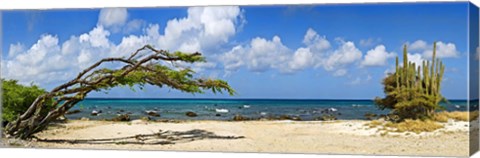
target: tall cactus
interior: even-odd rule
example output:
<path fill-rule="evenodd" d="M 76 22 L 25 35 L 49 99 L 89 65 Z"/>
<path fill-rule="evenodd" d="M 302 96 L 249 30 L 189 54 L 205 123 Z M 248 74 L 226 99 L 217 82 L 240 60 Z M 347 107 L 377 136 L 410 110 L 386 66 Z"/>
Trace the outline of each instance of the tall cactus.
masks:
<path fill-rule="evenodd" d="M 395 71 L 390 77 L 394 80 L 387 83 L 388 77 L 384 80 L 385 86 L 390 86 L 392 90 L 386 90 L 387 97 L 382 99 L 377 98 L 375 101 L 381 108 L 391 108 L 395 114 L 397 114 L 403 119 L 407 118 L 418 119 L 431 117 L 437 109 L 442 108 L 438 105 L 444 98 L 441 94 L 441 83 L 445 69 L 445 65 L 436 56 L 436 43 L 433 43 L 432 61 L 424 61 L 418 65 L 408 60 L 407 46 L 405 45 L 403 49 L 403 65 L 399 65 L 398 56 L 395 61 L 396 64 Z M 384 105 L 386 104 L 393 104 L 391 105 Z M 388 84 L 394 84 L 392 85 L 386 85 Z M 385 99 L 391 99 L 388 101 Z"/>

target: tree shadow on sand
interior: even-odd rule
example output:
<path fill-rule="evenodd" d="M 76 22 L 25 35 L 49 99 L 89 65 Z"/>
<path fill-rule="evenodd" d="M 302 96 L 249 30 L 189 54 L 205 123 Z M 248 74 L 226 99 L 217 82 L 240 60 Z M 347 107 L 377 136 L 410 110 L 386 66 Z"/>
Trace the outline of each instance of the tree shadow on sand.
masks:
<path fill-rule="evenodd" d="M 59 143 L 82 144 L 130 144 L 153 145 L 164 145 L 190 142 L 198 140 L 211 139 L 239 139 L 246 138 L 243 136 L 220 136 L 213 133 L 205 130 L 195 129 L 188 131 L 165 131 L 159 130 L 159 132 L 151 134 L 141 134 L 132 136 L 124 137 L 113 138 L 95 139 L 45 139 L 37 138 L 37 142 Z"/>

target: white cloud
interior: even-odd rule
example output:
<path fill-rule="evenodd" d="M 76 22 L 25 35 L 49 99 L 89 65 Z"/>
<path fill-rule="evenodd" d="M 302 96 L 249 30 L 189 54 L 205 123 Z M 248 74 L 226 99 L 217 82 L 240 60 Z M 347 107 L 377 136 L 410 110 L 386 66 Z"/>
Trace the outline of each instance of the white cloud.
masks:
<path fill-rule="evenodd" d="M 146 23 L 144 20 L 139 19 L 136 19 L 129 21 L 125 26 L 123 29 L 123 32 L 128 34 L 129 33 L 137 31 L 141 29 Z"/>
<path fill-rule="evenodd" d="M 325 36 L 320 36 L 316 31 L 311 28 L 309 28 L 305 34 L 302 43 L 307 47 L 301 47 L 296 50 L 293 54 L 287 66 L 283 66 L 282 72 L 292 73 L 301 70 L 321 64 L 322 55 L 324 55 L 331 46 L 330 42 L 327 40 Z"/>
<path fill-rule="evenodd" d="M 39 40 L 27 50 L 23 50 L 22 52 L 17 52 L 18 54 L 13 58 L 9 60 L 5 60 L 1 62 L 2 66 L 2 72 L 3 77 L 10 79 L 16 79 L 21 82 L 19 83 L 28 84 L 34 81 L 38 83 L 38 82 L 47 83 L 62 77 L 58 72 L 65 69 L 68 64 L 68 60 L 60 55 L 61 50 L 58 44 L 58 37 L 46 34 L 41 36 Z"/>
<path fill-rule="evenodd" d="M 247 60 L 249 69 L 256 71 L 264 71 L 268 68 L 276 68 L 287 59 L 287 54 L 289 50 L 281 41 L 280 37 L 274 36 L 271 41 L 261 38 L 256 38 L 252 40 L 250 44 L 251 46 L 249 53 L 247 54 L 248 62 Z"/>
<path fill-rule="evenodd" d="M 429 47 L 427 43 L 428 42 L 426 42 L 422 40 L 418 40 L 413 43 L 409 45 L 409 49 L 412 50 L 423 50 L 421 51 L 428 49 Z"/>
<path fill-rule="evenodd" d="M 114 32 L 118 32 L 120 29 L 120 28 L 124 26 L 127 21 L 128 15 L 127 9 L 125 8 L 104 8 L 106 9 L 101 9 L 98 19 L 98 24 L 103 26 L 107 28 L 111 28 Z"/>
<path fill-rule="evenodd" d="M 437 42 L 437 47 L 436 56 L 439 58 L 447 58 L 458 57 L 460 53 L 459 52 L 456 48 L 456 45 L 453 43 L 447 43 L 440 41 Z M 422 40 L 418 40 L 409 45 L 409 51 L 417 52 L 418 53 L 422 53 L 423 58 L 432 58 L 433 52 L 433 44 L 427 44 L 427 42 Z"/>
<path fill-rule="evenodd" d="M 25 51 L 25 46 L 23 44 L 19 43 L 15 44 L 10 44 L 8 55 L 8 57 L 13 57 L 18 54 L 24 51 Z"/>
<path fill-rule="evenodd" d="M 17 55 L 15 59 L 21 64 L 32 64 L 34 65 L 39 63 L 46 57 L 48 52 L 49 53 L 56 52 L 60 50 L 58 46 L 58 39 L 56 36 L 48 35 L 43 35 L 37 42 L 37 43 L 32 46 L 27 52 L 23 53 Z"/>
<path fill-rule="evenodd" d="M 396 56 L 397 55 L 393 52 L 390 53 L 386 51 L 386 49 L 384 45 L 378 45 L 373 49 L 369 50 L 365 56 L 364 59 L 361 64 L 363 66 L 383 66 L 387 64 L 387 59 L 392 58 Z"/>
<path fill-rule="evenodd" d="M 11 45 L 9 52 L 9 58 L 5 59 L 1 62 L 3 75 L 7 79 L 16 79 L 23 83 L 27 84 L 33 81 L 41 85 L 49 85 L 70 79 L 81 70 L 102 58 L 127 56 L 140 47 L 146 44 L 153 44 L 156 48 L 175 51 L 179 50 L 191 52 L 201 51 L 222 45 L 228 41 L 228 39 L 236 33 L 236 25 L 241 13 L 239 7 L 197 7 L 188 9 L 188 16 L 180 19 L 173 19 L 168 22 L 163 35 L 159 33 L 160 28 L 158 24 L 149 24 L 143 31 L 143 35 L 131 35 L 123 37 L 118 45 L 112 42 L 109 38 L 113 29 L 111 28 L 123 29 L 128 32 L 134 30 L 139 29 L 138 26 L 144 27 L 143 21 L 139 20 L 132 20 L 126 24 L 128 15 L 126 9 L 103 9 L 100 14 L 97 26 L 87 33 L 72 36 L 62 44 L 56 36 L 47 34 L 42 36 L 34 45 L 27 49 L 21 44 L 17 44 Z M 191 65 L 192 69 L 200 71 L 213 69 L 217 67 L 217 63 L 210 62 L 206 63 L 200 63 Z"/>
<path fill-rule="evenodd" d="M 221 56 L 220 55 L 220 59 L 224 62 L 223 63 L 225 70 L 229 72 L 238 70 L 239 68 L 245 64 L 244 60 L 241 56 L 245 53 L 246 49 L 239 45 L 232 48 L 232 49 Z"/>
<path fill-rule="evenodd" d="M 62 45 L 61 52 L 62 55 L 70 55 L 74 53 L 79 49 L 81 49 L 78 47 L 80 47 L 78 43 L 79 43 L 78 38 L 79 37 L 72 36 L 69 40 L 65 41 Z"/>
<path fill-rule="evenodd" d="M 346 75 L 348 71 L 345 69 L 340 69 L 336 71 L 333 73 L 333 76 L 337 77 L 344 76 Z"/>
<path fill-rule="evenodd" d="M 425 59 L 422 54 L 414 53 L 407 53 L 407 57 L 409 62 L 412 63 L 412 62 L 415 63 L 416 67 L 421 67 L 423 63 L 423 61 L 428 61 L 428 59 Z M 395 65 L 392 65 L 392 66 L 384 71 L 385 76 L 386 76 L 391 73 L 394 73 L 395 71 Z M 399 66 L 403 66 L 403 63 L 401 59 L 399 59 L 400 61 Z"/>
<path fill-rule="evenodd" d="M 416 63 L 414 64 L 417 66 L 421 66 L 424 60 L 426 60 L 421 56 L 423 55 L 417 54 L 412 54 L 408 53 L 407 55 L 409 63 L 410 62 Z"/>
<path fill-rule="evenodd" d="M 202 7 L 198 7 L 189 9 L 189 16 L 193 17 L 198 14 L 200 17 L 200 21 L 204 28 L 203 33 L 205 38 L 213 38 L 218 39 L 223 42 L 227 42 L 228 38 L 234 34 L 235 34 L 235 21 L 240 13 L 240 7 L 209 7 L 208 8 Z"/>
<path fill-rule="evenodd" d="M 281 43 L 280 37 L 276 36 L 270 41 L 258 37 L 251 40 L 250 45 L 244 46 L 237 46 L 223 55 L 221 59 L 224 63 L 226 71 L 236 70 L 245 64 L 250 70 L 257 71 L 265 71 L 272 68 L 277 69 L 283 73 L 293 73 L 308 68 L 313 68 L 322 66 L 329 71 L 333 71 L 338 68 L 342 68 L 346 65 L 350 64 L 360 59 L 362 55 L 361 51 L 356 48 L 352 41 L 342 42 L 342 44 L 337 50 L 329 51 L 331 45 L 325 36 L 321 36 L 313 29 L 309 28 L 306 32 L 302 42 L 306 47 L 300 47 L 293 51 Z M 341 70 L 337 75 L 347 71 Z"/>
<path fill-rule="evenodd" d="M 309 68 L 314 68 L 323 67 L 325 70 L 333 72 L 335 76 L 342 76 L 346 74 L 346 66 L 361 60 L 362 54 L 360 50 L 356 48 L 354 43 L 350 41 L 341 41 L 340 45 L 337 49 L 331 50 L 330 42 L 323 36 L 318 35 L 313 29 L 308 29 L 305 34 L 303 41 L 304 47 L 299 47 L 294 51 L 283 44 L 278 36 L 274 36 L 271 41 L 258 37 L 252 39 L 250 43 L 246 45 L 239 45 L 220 56 L 220 61 L 222 61 L 227 72 L 234 71 L 245 65 L 249 70 L 258 72 L 271 69 L 275 69 L 282 73 L 294 73 Z"/>
<path fill-rule="evenodd" d="M 359 43 L 360 46 L 363 47 L 367 47 L 374 46 L 374 45 L 379 43 L 380 41 L 381 43 L 381 39 L 379 38 L 369 38 L 367 39 L 361 39 Z"/>
<path fill-rule="evenodd" d="M 282 44 L 281 40 L 278 36 L 274 36 L 271 41 L 266 39 L 257 37 L 251 40 L 250 44 L 246 47 L 240 46 L 236 46 L 231 50 L 220 57 L 220 58 L 224 63 L 225 69 L 228 71 L 234 71 L 244 65 L 250 70 L 257 72 L 262 72 L 272 68 L 280 68 L 281 64 L 284 63 L 287 59 L 288 52 L 291 51 L 287 47 Z"/>
<path fill-rule="evenodd" d="M 166 33 L 162 36 L 160 36 L 157 42 L 160 47 L 172 50 L 189 51 L 200 51 L 204 52 L 209 50 L 213 47 L 217 47 L 220 44 L 226 43 L 230 37 L 236 33 L 236 26 L 237 22 L 241 16 L 241 12 L 240 8 L 231 6 L 232 7 L 197 7 L 189 8 L 187 17 L 168 21 L 164 31 Z"/>
<path fill-rule="evenodd" d="M 357 48 L 356 48 L 354 43 L 350 41 L 346 41 L 348 42 L 342 42 L 342 45 L 338 48 L 330 55 L 327 58 L 323 63 L 323 67 L 328 71 L 334 70 L 336 69 L 355 62 L 362 59 L 362 52 Z"/>
<path fill-rule="evenodd" d="M 156 40 L 160 37 L 159 30 L 159 25 L 157 24 L 152 24 L 145 28 L 144 31 L 144 35 L 137 36 L 133 35 L 126 36 L 122 38 L 121 42 L 113 48 L 115 50 L 112 52 L 112 56 L 126 56 L 130 54 L 140 47 L 144 45 L 149 44 L 153 45 L 159 49 L 167 49 L 156 46 Z"/>
<path fill-rule="evenodd" d="M 349 85 L 358 85 L 369 82 L 370 80 L 371 82 L 372 77 L 371 75 L 367 75 L 366 78 L 357 77 L 349 82 L 346 83 Z"/>
<path fill-rule="evenodd" d="M 110 32 L 106 30 L 101 26 L 97 26 L 97 27 L 90 31 L 89 33 L 85 33 L 79 36 L 79 41 L 80 43 L 84 43 L 88 42 L 92 47 L 108 47 L 110 46 L 110 42 L 108 38 L 108 37 L 110 34 Z"/>
<path fill-rule="evenodd" d="M 146 25 L 146 21 L 145 21 L 141 19 L 135 19 L 128 21 L 129 14 L 126 8 L 104 8 L 106 9 L 101 9 L 98 19 L 98 25 L 102 26 L 107 29 L 113 33 L 116 33 L 121 31 L 125 34 L 128 34 L 139 30 Z"/>
<path fill-rule="evenodd" d="M 326 38 L 325 36 L 321 37 L 323 36 L 318 35 L 316 31 L 310 28 L 309 28 L 306 33 L 303 40 L 303 43 L 307 46 L 314 52 L 321 52 L 330 48 L 331 47 L 330 43 Z"/>
<path fill-rule="evenodd" d="M 289 71 L 295 71 L 299 70 L 304 69 L 314 64 L 314 55 L 310 50 L 309 48 L 298 48 L 293 55 L 292 59 L 289 63 Z"/>
<path fill-rule="evenodd" d="M 70 78 L 84 68 L 95 62 L 101 58 L 106 57 L 111 55 L 111 51 L 114 46 L 108 39 L 109 31 L 103 29 L 103 27 L 99 25 L 87 33 L 82 34 L 78 36 L 73 36 L 69 39 L 61 44 L 56 36 L 46 34 L 40 37 L 36 44 L 32 45 L 29 49 L 17 53 L 16 57 L 2 62 L 2 67 L 5 78 L 16 79 L 25 84 L 32 82 L 36 82 L 38 84 L 50 84 L 59 81 L 63 81 Z"/>
<path fill-rule="evenodd" d="M 160 28 L 158 24 L 150 24 L 144 31 L 144 35 L 139 36 L 131 35 L 123 38 L 118 46 L 115 47 L 116 55 L 124 56 L 129 54 L 134 51 L 137 47 L 147 44 L 153 44 L 156 48 L 174 51 L 195 52 L 200 52 L 207 56 L 217 52 L 219 46 L 228 42 L 228 41 L 237 31 L 239 20 L 242 20 L 242 13 L 239 7 L 193 7 L 188 9 L 188 13 L 186 17 L 173 19 L 168 21 L 164 29 L 164 34 L 160 34 Z M 193 69 L 196 70 L 201 71 L 205 69 L 204 65 L 199 64 L 193 65 Z M 212 62 L 212 59 L 208 59 L 211 64 L 217 64 Z"/>
<path fill-rule="evenodd" d="M 92 62 L 92 54 L 91 56 L 90 52 L 89 52 L 84 51 L 80 52 L 80 54 L 77 59 L 78 63 L 81 64 L 87 65 L 86 63 L 90 62 L 91 60 Z"/>
<path fill-rule="evenodd" d="M 219 57 L 222 62 L 223 60 L 224 67 L 226 71 L 234 71 L 238 69 L 242 66 L 246 66 L 250 71 L 260 72 L 272 69 L 276 69 L 282 73 L 292 73 L 312 66 L 316 64 L 316 61 L 324 51 L 330 48 L 330 42 L 324 37 L 320 36 L 312 29 L 308 29 L 302 42 L 304 43 L 306 47 L 301 47 L 293 51 L 282 43 L 280 37 L 275 36 L 270 40 L 258 37 L 252 39 L 249 44 L 236 46 L 229 51 Z"/>
<path fill-rule="evenodd" d="M 90 32 L 82 34 L 79 36 L 73 36 L 68 40 L 64 42 L 62 50 L 63 55 L 68 54 L 72 55 L 69 60 L 76 59 L 76 66 L 72 65 L 71 68 L 75 67 L 77 70 L 85 68 L 103 58 L 112 56 L 116 56 L 114 51 L 115 45 L 109 40 L 110 32 L 99 25 L 91 30 Z"/>
<path fill-rule="evenodd" d="M 441 42 L 437 42 L 437 51 L 436 53 L 437 57 L 441 58 L 458 57 L 459 53 L 459 52 L 456 48 L 455 44 L 451 43 L 444 43 L 440 41 Z M 433 50 L 428 50 L 423 53 L 424 57 L 431 58 L 433 54 Z"/>
<path fill-rule="evenodd" d="M 202 72 L 206 70 L 212 70 L 216 68 L 217 67 L 217 63 L 209 62 L 198 62 L 200 63 L 195 63 L 193 64 L 193 68 L 192 68 L 195 72 L 200 73 L 198 72 Z"/>

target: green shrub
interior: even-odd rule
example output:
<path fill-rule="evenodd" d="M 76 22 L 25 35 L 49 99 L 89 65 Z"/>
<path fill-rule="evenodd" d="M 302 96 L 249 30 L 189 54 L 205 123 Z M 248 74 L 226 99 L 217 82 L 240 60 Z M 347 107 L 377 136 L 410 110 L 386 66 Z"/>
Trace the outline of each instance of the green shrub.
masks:
<path fill-rule="evenodd" d="M 14 120 L 19 115 L 23 114 L 34 101 L 37 97 L 47 92 L 46 91 L 33 84 L 29 86 L 25 86 L 20 84 L 15 80 L 8 80 L 2 79 L 2 116 L 2 120 L 9 122 Z M 49 112 L 53 108 L 47 106 L 51 106 L 51 101 L 46 102 L 47 108 L 40 112 L 45 113 Z"/>

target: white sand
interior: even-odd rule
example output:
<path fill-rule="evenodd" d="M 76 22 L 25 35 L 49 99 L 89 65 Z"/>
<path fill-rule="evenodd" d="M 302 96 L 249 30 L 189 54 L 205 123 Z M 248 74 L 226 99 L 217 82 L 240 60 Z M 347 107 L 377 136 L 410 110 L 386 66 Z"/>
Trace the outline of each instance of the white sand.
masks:
<path fill-rule="evenodd" d="M 439 156 L 468 156 L 468 122 L 454 122 L 446 123 L 444 128 L 434 132 L 415 134 L 393 133 L 383 136 L 374 128 L 370 129 L 365 125 L 369 121 L 336 121 L 332 122 L 310 121 L 244 121 L 238 122 L 216 121 L 188 121 L 176 123 L 147 122 L 136 120 L 129 122 L 85 121 L 72 121 L 52 127 L 36 136 L 40 138 L 53 139 L 75 139 L 114 138 L 132 136 L 140 134 L 150 134 L 160 131 L 187 131 L 196 129 L 211 132 L 216 136 L 242 136 L 246 138 L 237 139 L 193 138 L 177 140 L 174 144 L 163 145 L 139 144 L 132 144 L 132 142 L 143 142 L 133 138 L 125 142 L 111 142 L 106 144 L 64 143 L 56 143 L 36 142 L 34 146 L 52 148 L 78 148 L 101 149 L 124 149 L 147 150 L 204 151 L 251 152 L 303 153 L 344 154 L 406 155 Z M 151 143 L 163 140 L 154 138 L 142 141 Z"/>

